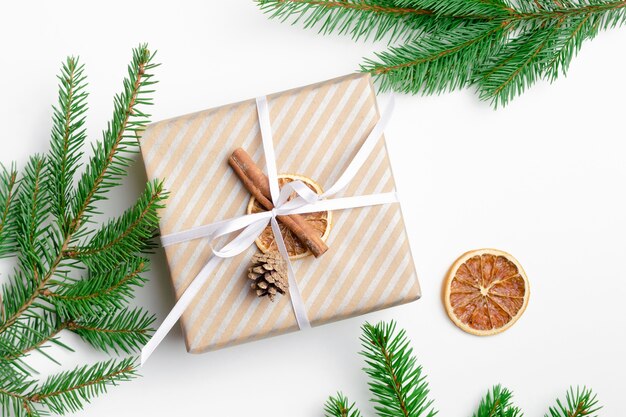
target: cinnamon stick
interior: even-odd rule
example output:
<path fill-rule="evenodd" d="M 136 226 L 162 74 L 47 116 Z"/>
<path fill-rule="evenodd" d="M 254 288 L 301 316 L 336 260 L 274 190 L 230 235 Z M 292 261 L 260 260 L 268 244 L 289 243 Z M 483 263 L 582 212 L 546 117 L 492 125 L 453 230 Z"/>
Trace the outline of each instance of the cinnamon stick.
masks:
<path fill-rule="evenodd" d="M 255 163 L 247 152 L 241 148 L 237 148 L 232 154 L 228 162 L 240 179 L 245 187 L 252 195 L 266 210 L 270 210 L 274 208 L 271 198 L 269 183 L 269 179 Z M 300 214 L 293 214 L 286 216 L 277 216 L 277 219 L 283 223 L 311 252 L 315 257 L 319 257 L 328 250 L 328 247 L 315 230 L 306 221 Z"/>

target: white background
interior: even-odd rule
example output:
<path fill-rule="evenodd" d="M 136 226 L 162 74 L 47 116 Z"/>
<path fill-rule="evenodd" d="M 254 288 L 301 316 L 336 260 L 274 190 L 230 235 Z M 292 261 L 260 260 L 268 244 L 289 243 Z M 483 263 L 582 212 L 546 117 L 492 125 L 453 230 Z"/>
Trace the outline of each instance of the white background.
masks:
<path fill-rule="evenodd" d="M 510 387 L 527 416 L 540 416 L 570 385 L 585 384 L 594 388 L 604 406 L 602 417 L 623 415 L 625 356 L 624 298 L 626 294 L 626 140 L 624 136 L 626 53 L 626 28 L 604 33 L 585 45 L 566 78 L 537 85 L 506 108 L 495 111 L 469 90 L 430 97 L 398 96 L 397 112 L 386 135 L 423 294 L 419 302 L 315 329 L 196 356 L 187 354 L 178 327 L 170 334 L 142 371 L 143 378 L 111 389 L 109 395 L 96 399 L 81 415 L 317 416 L 327 396 L 341 389 L 360 405 L 366 417 L 373 415 L 358 349 L 362 322 L 395 319 L 406 329 L 430 382 L 431 396 L 442 417 L 470 416 L 487 389 L 498 382 Z M 156 120 L 323 80 L 355 71 L 362 57 L 384 48 L 384 43 L 354 43 L 346 36 L 318 36 L 316 32 L 268 20 L 250 0 L 141 2 L 111 1 L 4 2 L 0 13 L 1 65 L 0 88 L 1 161 L 23 164 L 30 153 L 47 151 L 58 69 L 66 54 L 80 55 L 87 66 L 91 91 L 88 129 L 92 141 L 99 137 L 112 110 L 112 97 L 119 89 L 132 48 L 143 40 L 159 51 L 158 88 L 153 116 Z M 484 247 L 496 247 L 514 254 L 525 268 L 533 287 L 529 307 L 518 323 L 503 335 L 482 339 L 460 332 L 447 318 L 440 299 L 441 284 L 448 266 L 464 251 Z M 150 309 L 162 320 L 174 301 L 160 250 L 137 301 Z M 120 213 L 139 193 L 146 178 L 140 160 L 124 185 L 103 208 L 105 218 Z M 102 358 L 70 334 L 63 337 L 80 353 L 57 353 L 65 367 Z M 61 367 L 36 359 L 46 371 L 59 371 Z"/>

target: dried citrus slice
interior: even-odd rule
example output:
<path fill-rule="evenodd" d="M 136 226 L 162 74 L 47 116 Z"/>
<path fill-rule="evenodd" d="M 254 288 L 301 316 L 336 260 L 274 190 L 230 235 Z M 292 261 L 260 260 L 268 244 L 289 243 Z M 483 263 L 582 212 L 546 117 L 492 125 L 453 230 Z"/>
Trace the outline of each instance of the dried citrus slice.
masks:
<path fill-rule="evenodd" d="M 318 232 L 322 240 L 326 241 L 330 232 L 331 227 L 332 213 L 329 211 L 301 214 L 310 226 Z M 289 254 L 289 259 L 296 259 L 305 257 L 311 254 L 307 247 L 286 227 L 279 221 L 279 226 Z M 323 190 L 321 186 L 311 179 L 302 175 L 292 174 L 280 174 L 278 178 L 280 189 L 285 184 L 293 181 L 300 180 L 312 190 L 318 194 L 322 194 Z M 264 230 L 256 241 L 258 248 L 263 252 L 274 251 L 278 250 L 271 227 L 269 224 Z M 246 209 L 248 214 L 266 211 L 253 196 L 252 196 Z M 290 200 L 297 196 L 294 192 Z"/>
<path fill-rule="evenodd" d="M 444 285 L 444 302 L 447 313 L 451 319 L 458 327 L 467 332 L 475 335 L 484 336 L 497 334 L 511 327 L 523 313 L 527 305 L 530 293 L 529 282 L 523 269 L 517 260 L 510 254 L 494 249 L 482 249 L 468 252 L 461 256 L 453 265 L 450 270 Z"/>

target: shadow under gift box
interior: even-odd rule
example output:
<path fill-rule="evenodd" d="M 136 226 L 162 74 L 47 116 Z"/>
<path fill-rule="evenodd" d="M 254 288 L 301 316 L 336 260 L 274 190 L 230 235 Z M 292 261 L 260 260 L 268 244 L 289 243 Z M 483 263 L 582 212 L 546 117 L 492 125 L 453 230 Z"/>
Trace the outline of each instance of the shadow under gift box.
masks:
<path fill-rule="evenodd" d="M 140 138 L 141 150 L 149 179 L 161 178 L 170 194 L 166 206 L 161 212 L 160 230 L 163 235 L 245 214 L 250 196 L 228 164 L 228 158 L 237 146 L 247 150 L 260 167 L 265 168 L 256 103 L 253 99 L 150 124 Z M 416 300 L 420 297 L 420 290 L 399 204 L 394 204 L 333 211 L 333 224 L 327 243 L 330 249 L 318 259 L 310 256 L 292 261 L 296 278 L 312 325 L 316 326 Z M 267 96 L 278 172 L 304 175 L 316 181 L 326 189 L 340 177 L 380 117 L 373 86 L 369 74 L 354 74 Z M 266 297 L 258 298 L 250 288 L 247 272 L 252 255 L 259 249 L 254 244 L 240 255 L 223 260 L 180 319 L 188 352 L 199 353 L 249 341 L 298 330 L 288 293 L 271 303 Z M 175 294 L 179 297 L 212 255 L 210 239 L 199 239 L 166 247 L 165 251 Z M 372 153 L 350 184 L 334 197 L 343 197 L 396 191 L 383 136 Z"/>

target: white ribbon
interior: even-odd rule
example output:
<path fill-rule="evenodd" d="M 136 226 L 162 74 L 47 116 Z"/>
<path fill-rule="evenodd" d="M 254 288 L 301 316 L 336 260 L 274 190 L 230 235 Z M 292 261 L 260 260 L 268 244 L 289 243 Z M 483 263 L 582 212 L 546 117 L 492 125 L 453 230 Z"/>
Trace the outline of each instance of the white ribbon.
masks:
<path fill-rule="evenodd" d="M 300 214 L 389 204 L 399 201 L 395 192 L 330 199 L 330 197 L 345 188 L 354 177 L 370 155 L 383 132 L 391 116 L 394 106 L 393 98 L 355 156 L 336 182 L 321 195 L 315 193 L 301 181 L 295 181 L 288 183 L 279 189 L 268 103 L 266 97 L 259 97 L 256 101 L 271 197 L 275 209 L 269 211 L 244 215 L 193 228 L 161 237 L 162 246 L 167 246 L 201 238 L 209 238 L 212 243 L 216 239 L 241 229 L 239 234 L 220 249 L 213 249 L 213 255 L 192 281 L 158 329 L 141 351 L 141 365 L 143 365 L 180 317 L 203 286 L 219 263 L 221 258 L 229 258 L 238 255 L 252 245 L 269 223 L 272 229 L 280 254 L 286 261 L 288 271 L 289 293 L 296 320 L 300 329 L 311 328 L 302 298 L 276 217 L 282 215 Z M 294 192 L 298 195 L 290 201 L 289 198 Z"/>

